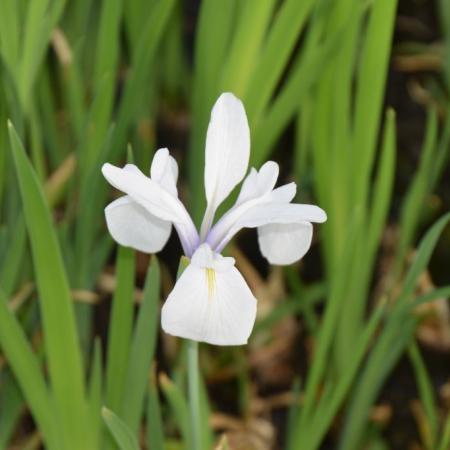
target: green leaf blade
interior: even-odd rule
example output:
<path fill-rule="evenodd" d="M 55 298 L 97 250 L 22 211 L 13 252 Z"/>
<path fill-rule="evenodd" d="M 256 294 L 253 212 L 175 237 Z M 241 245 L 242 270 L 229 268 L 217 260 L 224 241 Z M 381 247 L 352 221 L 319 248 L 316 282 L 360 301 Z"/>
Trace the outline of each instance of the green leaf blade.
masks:
<path fill-rule="evenodd" d="M 135 255 L 133 250 L 123 247 L 119 247 L 117 258 L 117 283 L 112 303 L 112 308 L 110 317 L 108 343 L 106 377 L 106 403 L 108 407 L 122 414 L 122 403 L 124 399 L 125 378 L 127 373 L 127 369 L 132 331 L 134 302 Z"/>
<path fill-rule="evenodd" d="M 160 268 L 156 257 L 152 257 L 152 262 L 147 274 L 142 301 L 130 349 L 130 355 L 125 385 L 126 399 L 123 405 L 123 419 L 129 426 L 133 433 L 137 433 L 139 428 L 139 424 L 143 410 L 145 393 L 148 382 L 150 367 L 155 351 L 158 332 L 159 314 Z"/>
<path fill-rule="evenodd" d="M 77 447 L 89 449 L 94 447 L 86 439 L 86 409 L 82 363 L 71 296 L 62 258 L 49 210 L 43 190 L 21 144 L 20 140 L 11 123 L 9 123 L 10 140 L 20 189 L 28 232 L 30 239 L 34 265 L 40 299 L 40 306 L 43 322 L 45 345 L 52 387 L 61 417 L 63 432 L 68 443 Z"/>
<path fill-rule="evenodd" d="M 52 403 L 48 389 L 41 371 L 40 365 L 36 356 L 33 352 L 20 325 L 7 305 L 7 300 L 2 291 L 0 289 L 0 345 L 5 356 L 17 380 L 30 408 L 31 412 L 43 435 L 44 442 L 47 444 L 49 449 L 57 449 L 61 441 L 58 435 Z"/>
<path fill-rule="evenodd" d="M 103 419 L 115 441 L 121 450 L 139 450 L 139 446 L 138 443 L 130 430 L 127 426 L 119 417 L 106 407 L 103 407 L 102 412 Z"/>

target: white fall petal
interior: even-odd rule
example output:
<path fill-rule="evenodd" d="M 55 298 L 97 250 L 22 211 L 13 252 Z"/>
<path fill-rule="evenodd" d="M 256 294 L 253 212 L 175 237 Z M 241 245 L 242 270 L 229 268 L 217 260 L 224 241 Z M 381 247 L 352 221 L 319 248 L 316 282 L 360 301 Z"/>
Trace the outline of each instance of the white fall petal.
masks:
<path fill-rule="evenodd" d="M 173 222 L 179 235 L 184 251 L 189 257 L 198 244 L 198 234 L 192 221 L 184 206 L 178 198 L 176 184 L 178 173 L 178 168 L 175 161 L 169 154 L 168 149 L 160 149 L 154 156 L 151 169 L 151 178 L 147 177 L 134 165 L 128 164 L 122 169 L 106 163 L 102 168 L 103 174 L 110 184 L 127 194 L 128 198 L 140 206 L 132 211 L 121 203 L 109 205 L 105 210 L 107 217 L 108 226 L 114 238 L 120 243 L 128 241 L 129 246 L 139 249 L 133 237 L 125 238 L 125 234 L 130 232 L 133 226 L 133 219 L 139 219 L 138 225 L 142 230 L 146 227 L 143 222 L 151 216 L 156 220 L 147 220 L 147 243 L 144 245 L 156 248 L 160 247 L 163 237 L 167 231 L 167 237 L 162 245 L 166 243 Z M 131 214 L 127 222 L 126 215 L 127 211 Z M 142 214 L 142 209 L 147 211 L 148 215 Z M 168 223 L 164 228 L 162 222 Z"/>
<path fill-rule="evenodd" d="M 194 254 L 189 265 L 181 275 L 162 309 L 162 328 L 166 333 L 185 338 L 217 345 L 241 345 L 246 344 L 254 324 L 256 316 L 256 300 L 241 274 L 235 267 L 233 258 L 225 257 L 213 252 L 208 244 L 202 244 Z"/>
<path fill-rule="evenodd" d="M 151 253 L 159 252 L 165 245 L 170 235 L 172 227 L 171 222 L 159 219 L 138 203 L 130 196 L 126 195 L 110 203 L 105 209 L 105 216 L 108 229 L 113 238 L 121 245 L 133 248 L 142 252 Z M 177 196 L 177 191 L 176 184 L 178 176 L 178 167 L 176 161 L 170 155 L 168 149 L 164 148 L 155 152 L 151 167 L 151 178 L 156 182 L 166 189 L 173 195 Z M 127 165 L 124 170 L 128 170 L 139 176 L 140 172 L 135 165 Z"/>
<path fill-rule="evenodd" d="M 172 226 L 170 222 L 161 220 L 149 213 L 146 209 L 136 202 L 130 197 L 126 195 L 110 203 L 105 209 L 105 214 L 107 226 L 110 233 L 116 242 L 125 247 L 130 247 L 142 252 L 149 253 L 159 252 L 165 245 L 170 235 Z"/>
<path fill-rule="evenodd" d="M 274 223 L 262 226 L 258 228 L 258 241 L 261 252 L 271 265 L 286 265 L 291 264 L 299 260 L 304 256 L 311 246 L 313 231 L 313 227 L 311 223 L 307 222 L 294 223 L 282 224 Z"/>

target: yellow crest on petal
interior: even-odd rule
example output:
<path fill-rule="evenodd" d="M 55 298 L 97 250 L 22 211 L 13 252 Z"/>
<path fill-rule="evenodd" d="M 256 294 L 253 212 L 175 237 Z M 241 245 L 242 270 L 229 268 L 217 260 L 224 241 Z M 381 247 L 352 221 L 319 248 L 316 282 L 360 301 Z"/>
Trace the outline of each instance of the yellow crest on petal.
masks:
<path fill-rule="evenodd" d="M 215 270 L 211 268 L 205 268 L 206 273 L 206 277 L 208 292 L 208 298 L 210 299 L 214 296 L 215 290 L 216 279 L 215 278 Z"/>

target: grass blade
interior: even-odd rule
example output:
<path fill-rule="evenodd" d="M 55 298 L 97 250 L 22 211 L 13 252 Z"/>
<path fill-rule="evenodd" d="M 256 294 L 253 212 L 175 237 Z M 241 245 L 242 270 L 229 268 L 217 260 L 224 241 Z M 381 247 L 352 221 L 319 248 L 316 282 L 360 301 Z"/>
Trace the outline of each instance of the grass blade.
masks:
<path fill-rule="evenodd" d="M 406 277 L 402 291 L 396 300 L 383 332 L 379 336 L 365 368 L 353 393 L 353 397 L 347 415 L 347 419 L 340 442 L 340 449 L 351 450 L 359 448 L 368 417 L 370 407 L 376 399 L 377 393 L 386 377 L 411 339 L 416 325 L 417 319 L 411 314 L 409 301 L 420 275 L 427 266 L 438 239 L 444 228 L 450 220 L 450 212 L 440 218 L 430 229 L 421 241 L 414 260 Z"/>
<path fill-rule="evenodd" d="M 103 385 L 102 384 L 102 357 L 101 344 L 98 338 L 94 343 L 94 348 L 91 366 L 88 393 L 89 406 L 88 404 L 89 421 L 92 425 L 90 430 L 93 434 L 93 440 L 96 444 L 96 448 L 101 448 L 101 439 L 102 435 L 101 430 L 101 420 L 102 392 Z"/>
<path fill-rule="evenodd" d="M 161 416 L 161 411 L 159 398 L 159 394 L 156 381 L 156 375 L 153 370 L 150 382 L 148 395 L 147 416 L 147 443 L 149 448 L 152 449 L 165 450 L 163 428 L 164 430 Z"/>
<path fill-rule="evenodd" d="M 121 450 L 139 450 L 139 446 L 138 443 L 128 427 L 121 419 L 110 410 L 104 407 L 102 410 L 102 415 L 105 422 L 110 432 L 120 449 Z"/>
<path fill-rule="evenodd" d="M 116 158 L 118 153 L 125 150 L 126 140 L 126 133 L 134 114 L 142 104 L 142 92 L 149 75 L 156 53 L 169 18 L 176 2 L 173 0 L 165 0 L 157 3 L 151 14 L 146 21 L 144 30 L 136 47 L 135 57 L 133 59 L 133 67 L 127 80 L 117 120 L 113 143 L 110 150 L 110 154 L 112 159 Z"/>
<path fill-rule="evenodd" d="M 156 339 L 158 335 L 159 313 L 160 273 L 158 260 L 153 256 L 151 265 L 147 273 L 143 296 L 130 349 L 130 355 L 125 385 L 126 399 L 123 405 L 123 419 L 128 425 L 134 434 L 137 434 L 144 404 L 144 399 L 146 388 L 148 384 L 149 372 L 156 346 Z"/>
<path fill-rule="evenodd" d="M 417 280 L 420 275 L 425 269 L 428 264 L 437 242 L 443 230 L 447 225 L 450 220 L 450 213 L 447 213 L 437 220 L 433 226 L 429 230 L 421 241 L 411 266 L 405 279 L 402 291 L 400 295 L 403 298 L 409 298 L 412 294 L 415 288 Z"/>
<path fill-rule="evenodd" d="M 423 438 L 427 447 L 431 449 L 436 448 L 438 433 L 438 427 L 439 423 L 438 416 L 438 411 L 435 398 L 434 397 L 434 388 L 431 381 L 424 361 L 417 344 L 414 341 L 410 346 L 408 352 L 411 363 L 414 369 L 416 381 L 422 405 L 424 409 L 424 417 L 426 426 Z"/>
<path fill-rule="evenodd" d="M 19 37 L 20 33 L 19 20 L 19 6 L 17 1 L 13 0 L 4 0 L 2 3 L 2 12 L 0 15 L 0 47 L 2 56 L 11 73 L 14 75 L 19 55 Z"/>
<path fill-rule="evenodd" d="M 330 396 L 323 395 L 321 400 L 317 406 L 311 424 L 308 428 L 310 432 L 301 434 L 298 444 L 298 448 L 303 448 L 313 449 L 318 448 L 323 439 L 324 439 L 331 422 L 338 411 L 345 397 L 350 389 L 367 350 L 380 322 L 383 317 L 384 307 L 379 307 L 372 315 L 360 337 L 349 361 L 347 369 L 341 376 L 332 390 Z"/>
<path fill-rule="evenodd" d="M 355 196 L 354 204 L 358 205 L 367 198 L 368 182 L 373 161 L 382 108 L 390 54 L 390 49 L 394 26 L 397 0 L 375 0 L 373 4 L 370 14 L 360 68 L 357 78 L 355 109 L 354 138 L 353 147 L 355 166 L 353 172 L 356 176 L 354 192 Z"/>
<path fill-rule="evenodd" d="M 420 210 L 419 205 L 422 205 L 428 192 L 429 182 L 432 167 L 435 155 L 438 127 L 436 110 L 429 110 L 425 137 L 421 152 L 421 157 L 418 169 L 410 186 L 402 206 L 400 222 L 400 228 L 401 230 L 393 273 L 393 277 L 392 282 L 395 282 L 400 273 L 408 248 L 411 244 L 414 238 L 420 216 Z"/>
<path fill-rule="evenodd" d="M 188 404 L 187 403 L 184 395 L 180 388 L 163 373 L 161 373 L 159 377 L 159 381 L 164 395 L 169 405 L 184 442 L 187 449 L 187 445 L 192 442 L 191 431 L 191 423 Z"/>
<path fill-rule="evenodd" d="M 7 299 L 0 290 L 0 345 L 9 364 L 16 378 L 30 409 L 34 419 L 38 425 L 43 435 L 44 440 L 49 449 L 56 450 L 63 447 L 60 438 L 57 434 L 57 430 L 55 418 L 49 391 L 44 380 L 38 360 L 28 343 L 24 333 L 17 320 L 7 306 Z"/>
<path fill-rule="evenodd" d="M 43 190 L 27 157 L 20 141 L 11 123 L 9 123 L 10 140 L 20 189 L 28 232 L 30 239 L 34 265 L 40 299 L 40 308 L 43 321 L 45 345 L 52 388 L 61 419 L 63 432 L 66 440 L 65 444 L 81 448 L 89 449 L 94 447 L 87 437 L 86 407 L 82 364 L 73 308 L 68 282 L 50 214 Z"/>
<path fill-rule="evenodd" d="M 258 118 L 271 98 L 274 90 L 291 53 L 312 8 L 314 1 L 310 0 L 304 1 L 300 3 L 295 0 L 287 0 L 281 6 L 275 18 L 261 53 L 261 57 L 258 61 L 253 72 L 248 91 L 245 96 L 246 111 L 249 118 L 250 123 L 255 124 Z"/>
<path fill-rule="evenodd" d="M 249 82 L 257 61 L 275 3 L 275 0 L 248 0 L 240 5 L 237 25 L 232 37 L 232 41 L 230 47 L 225 66 L 222 73 L 221 86 L 221 91 L 231 91 L 239 97 L 243 97 L 248 87 Z"/>
<path fill-rule="evenodd" d="M 118 0 L 108 1 L 104 1 L 102 4 L 96 52 L 97 57 L 94 72 L 94 83 L 97 87 L 105 75 L 115 73 L 118 59 L 119 41 L 118 36 L 122 12 L 122 1 Z"/>
<path fill-rule="evenodd" d="M 368 243 L 370 255 L 370 260 L 369 265 L 372 266 L 372 260 L 379 244 L 382 232 L 384 227 L 392 196 L 394 178 L 395 173 L 396 140 L 395 113 L 393 110 L 389 110 L 386 116 L 386 122 L 383 139 L 382 151 L 373 191 L 373 199 L 370 214 L 368 236 Z"/>
<path fill-rule="evenodd" d="M 403 315 L 395 320 L 391 320 L 382 334 L 378 338 L 375 347 L 372 352 L 365 368 L 360 377 L 353 394 L 351 403 L 346 415 L 346 420 L 339 447 L 342 450 L 356 450 L 362 447 L 362 437 L 368 421 L 370 408 L 376 399 L 379 389 L 401 355 L 406 346 L 411 339 L 417 322 L 410 316 Z"/>
<path fill-rule="evenodd" d="M 117 267 L 116 276 L 117 282 L 113 299 L 109 325 L 106 377 L 106 405 L 110 408 L 121 413 L 124 396 L 125 383 L 129 358 L 130 343 L 132 330 L 134 302 L 135 252 L 129 248 L 119 247 L 117 257 Z"/>
<path fill-rule="evenodd" d="M 24 28 L 24 38 L 20 63 L 20 68 L 18 76 L 18 87 L 19 97 L 24 110 L 28 112 L 31 97 L 30 93 L 38 71 L 39 65 L 44 56 L 50 37 L 52 31 L 63 10 L 65 4 L 65 0 L 58 0 L 51 2 L 48 0 L 37 0 L 28 3 L 27 15 Z"/>
<path fill-rule="evenodd" d="M 0 283 L 6 295 L 10 296 L 15 288 L 18 281 L 19 274 L 20 274 L 26 248 L 26 233 L 25 224 L 23 216 L 19 216 L 14 228 L 13 235 L 8 238 L 9 244 L 3 259 L 5 261 L 0 268 Z"/>
<path fill-rule="evenodd" d="M 1 374 L 2 384 L 2 390 L 0 393 L 0 410 L 7 411 L 7 414 L 2 414 L 0 417 L 0 448 L 5 449 L 16 428 L 24 409 L 24 400 L 19 387 L 10 372 L 3 369 Z"/>

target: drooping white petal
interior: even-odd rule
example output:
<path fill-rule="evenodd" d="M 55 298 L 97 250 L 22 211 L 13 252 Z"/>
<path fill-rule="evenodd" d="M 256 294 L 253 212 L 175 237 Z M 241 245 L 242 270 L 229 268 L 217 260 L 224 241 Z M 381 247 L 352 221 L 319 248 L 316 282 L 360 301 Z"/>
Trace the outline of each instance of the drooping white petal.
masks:
<path fill-rule="evenodd" d="M 124 196 L 109 204 L 105 209 L 105 216 L 108 229 L 115 241 L 124 246 L 133 248 L 146 253 L 155 253 L 160 251 L 164 246 L 169 238 L 172 226 L 170 222 L 162 220 L 152 215 L 143 207 L 128 196 Z"/>
<path fill-rule="evenodd" d="M 212 252 L 209 246 L 203 244 L 194 254 L 189 265 L 182 274 L 162 308 L 162 327 L 166 333 L 176 336 L 217 345 L 241 345 L 246 344 L 253 327 L 256 316 L 256 300 L 239 271 L 235 268 L 233 258 L 226 258 Z"/>
<path fill-rule="evenodd" d="M 301 259 L 309 249 L 312 241 L 313 228 L 311 223 L 307 222 L 299 222 L 301 223 L 275 224 L 264 225 L 258 228 L 258 239 L 260 250 L 264 257 L 268 260 L 270 264 L 277 265 L 286 265 L 291 264 Z"/>
<path fill-rule="evenodd" d="M 186 255 L 190 256 L 197 245 L 199 240 L 197 232 L 191 219 L 184 206 L 175 194 L 166 189 L 156 181 L 146 176 L 134 165 L 128 164 L 122 169 L 109 164 L 104 164 L 101 171 L 109 183 L 118 189 L 127 194 L 136 202 L 144 208 L 152 215 L 162 220 L 174 223 L 174 225 L 178 233 Z"/>
<path fill-rule="evenodd" d="M 250 133 L 246 114 L 242 102 L 230 93 L 224 93 L 217 100 L 212 110 L 206 138 L 205 161 L 205 172 L 204 176 L 206 196 L 209 210 L 212 214 L 233 189 L 243 178 L 247 170 L 250 151 Z"/>

